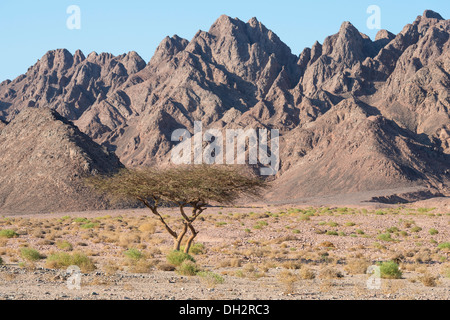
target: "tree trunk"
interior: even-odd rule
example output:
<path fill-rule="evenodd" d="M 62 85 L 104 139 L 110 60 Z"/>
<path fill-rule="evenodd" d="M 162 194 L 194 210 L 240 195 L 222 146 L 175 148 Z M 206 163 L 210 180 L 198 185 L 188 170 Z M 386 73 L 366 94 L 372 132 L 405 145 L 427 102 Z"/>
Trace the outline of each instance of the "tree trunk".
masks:
<path fill-rule="evenodd" d="M 184 228 L 180 235 L 176 238 L 174 240 L 174 250 L 176 251 L 180 251 L 182 241 L 188 230 L 188 225 L 186 222 L 184 225 Z"/>
<path fill-rule="evenodd" d="M 192 234 L 189 238 L 186 245 L 184 252 L 187 254 L 189 254 L 190 249 L 194 240 L 198 234 L 198 233 L 194 228 L 193 226 L 189 224 L 189 227 L 192 233 Z"/>

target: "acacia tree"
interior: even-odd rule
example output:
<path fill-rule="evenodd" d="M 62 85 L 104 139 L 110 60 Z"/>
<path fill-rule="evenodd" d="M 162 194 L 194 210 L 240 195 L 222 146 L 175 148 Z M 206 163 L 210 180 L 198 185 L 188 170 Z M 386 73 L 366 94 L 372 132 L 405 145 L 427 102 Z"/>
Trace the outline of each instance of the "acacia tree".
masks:
<path fill-rule="evenodd" d="M 184 251 L 188 253 L 198 233 L 193 224 L 211 203 L 224 204 L 229 204 L 242 196 L 259 196 L 261 191 L 266 187 L 266 183 L 261 179 L 244 173 L 235 167 L 225 166 L 192 165 L 188 166 L 174 167 L 162 170 L 153 168 L 137 169 L 124 169 L 113 175 L 89 177 L 86 181 L 90 186 L 119 200 L 131 199 L 139 201 L 151 210 L 152 214 L 157 217 L 166 230 L 174 239 L 174 250 L 179 251 L 184 238 L 190 232 Z M 159 211 L 162 205 L 178 206 L 182 220 L 182 226 L 176 229 L 169 225 L 167 219 L 163 217 Z M 189 208 L 193 211 L 189 214 L 185 211 Z"/>

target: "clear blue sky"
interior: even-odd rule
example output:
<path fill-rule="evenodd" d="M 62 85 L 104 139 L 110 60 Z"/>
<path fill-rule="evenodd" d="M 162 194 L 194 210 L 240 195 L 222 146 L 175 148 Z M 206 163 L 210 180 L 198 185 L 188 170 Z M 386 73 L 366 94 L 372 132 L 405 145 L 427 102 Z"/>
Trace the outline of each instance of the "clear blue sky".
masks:
<path fill-rule="evenodd" d="M 151 58 L 157 46 L 165 36 L 177 34 L 190 40 L 198 30 L 207 30 L 222 13 L 246 21 L 255 16 L 292 48 L 293 53 L 298 54 L 306 47 L 310 47 L 316 40 L 322 42 L 326 36 L 336 33 L 343 21 L 350 21 L 362 32 L 374 38 L 376 31 L 367 29 L 366 22 L 369 16 L 366 12 L 369 5 L 375 4 L 381 8 L 382 27 L 397 34 L 406 24 L 411 22 L 426 9 L 431 9 L 440 13 L 447 20 L 450 15 L 450 0 L 409 1 L 377 0 L 317 0 L 313 1 L 297 0 L 240 0 L 216 1 L 212 0 L 184 1 L 173 0 L 159 1 L 127 0 L 123 1 L 107 0 L 56 0 L 52 1 L 46 0 L 35 1 L 27 0 L 0 0 L 0 33 L 2 45 L 0 52 L 0 81 L 14 78 L 23 73 L 50 49 L 66 48 L 73 53 L 77 49 L 81 49 L 86 55 L 91 52 L 110 52 L 116 55 L 135 50 L 147 61 Z M 69 30 L 66 26 L 66 21 L 69 16 L 66 12 L 68 5 L 78 5 L 81 10 L 81 30 Z"/>

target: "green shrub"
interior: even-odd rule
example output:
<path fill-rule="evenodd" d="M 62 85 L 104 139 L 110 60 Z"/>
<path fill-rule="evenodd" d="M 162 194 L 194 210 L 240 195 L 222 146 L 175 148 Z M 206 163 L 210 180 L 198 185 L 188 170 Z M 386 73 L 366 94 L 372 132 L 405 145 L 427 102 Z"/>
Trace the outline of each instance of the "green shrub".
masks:
<path fill-rule="evenodd" d="M 73 249 L 73 248 L 72 244 L 67 241 L 68 240 L 64 240 L 56 243 L 57 248 L 61 250 L 68 251 L 72 251 Z"/>
<path fill-rule="evenodd" d="M 227 223 L 225 222 L 216 222 L 216 224 L 214 224 L 218 227 L 221 227 L 227 225 Z"/>
<path fill-rule="evenodd" d="M 418 207 L 417 212 L 422 213 L 427 213 L 436 209 L 437 208 L 419 208 Z"/>
<path fill-rule="evenodd" d="M 137 261 L 143 258 L 143 253 L 138 250 L 134 248 L 132 248 L 123 253 L 128 258 L 132 260 Z"/>
<path fill-rule="evenodd" d="M 384 262 L 380 264 L 379 263 L 381 273 L 381 277 L 384 279 L 401 279 L 402 275 L 402 273 L 400 269 L 399 270 L 399 265 L 393 261 L 387 261 L 389 262 Z"/>
<path fill-rule="evenodd" d="M 0 230 L 0 237 L 7 238 L 19 237 L 18 236 L 18 234 L 13 230 L 7 229 L 3 229 L 5 230 Z"/>
<path fill-rule="evenodd" d="M 3 263 L 3 260 L 0 255 L 0 265 L 4 264 Z"/>
<path fill-rule="evenodd" d="M 83 222 L 87 222 L 90 221 L 86 218 L 75 218 L 74 221 L 75 222 L 81 223 Z"/>
<path fill-rule="evenodd" d="M 401 231 L 396 227 L 392 227 L 388 229 L 385 231 L 388 233 L 395 233 Z"/>
<path fill-rule="evenodd" d="M 326 235 L 334 236 L 338 236 L 339 235 L 338 232 L 334 231 L 328 231 L 327 230 Z"/>
<path fill-rule="evenodd" d="M 96 227 L 100 224 L 96 223 L 91 223 L 93 222 L 89 223 L 88 223 L 81 225 L 81 228 L 86 229 L 91 229 Z"/>
<path fill-rule="evenodd" d="M 268 226 L 268 223 L 265 221 L 259 221 L 252 227 L 255 229 L 261 229 L 266 226 Z"/>
<path fill-rule="evenodd" d="M 411 230 L 411 231 L 416 233 L 422 231 L 422 228 L 417 226 L 415 228 L 414 226 Z"/>
<path fill-rule="evenodd" d="M 433 228 L 429 230 L 429 234 L 431 235 L 435 235 L 439 233 L 438 230 L 437 230 Z"/>
<path fill-rule="evenodd" d="M 306 214 L 301 215 L 298 219 L 300 221 L 309 221 L 311 220 L 310 215 Z"/>
<path fill-rule="evenodd" d="M 192 262 L 195 262 L 195 259 L 191 256 L 190 255 L 180 251 L 172 251 L 166 256 L 167 262 L 175 266 L 179 266 L 186 260 L 188 260 Z"/>
<path fill-rule="evenodd" d="M 195 243 L 190 249 L 190 253 L 198 255 L 204 253 L 205 248 L 203 244 L 201 243 Z"/>
<path fill-rule="evenodd" d="M 225 280 L 224 279 L 222 276 L 212 272 L 208 271 L 201 271 L 196 274 L 203 279 L 209 286 L 213 286 L 219 284 L 223 284 Z"/>
<path fill-rule="evenodd" d="M 450 249 L 450 242 L 446 242 L 439 244 L 438 247 L 440 249 Z"/>
<path fill-rule="evenodd" d="M 332 222 L 328 222 L 327 225 L 329 225 L 331 227 L 337 227 L 338 225 L 338 223 L 331 221 Z"/>
<path fill-rule="evenodd" d="M 89 272 L 95 270 L 96 268 L 93 262 L 85 255 L 81 253 L 74 253 L 71 255 L 67 253 L 62 252 L 53 254 L 48 257 L 46 262 L 46 266 L 50 268 L 62 269 L 74 265 L 78 266 L 82 272 Z"/>
<path fill-rule="evenodd" d="M 194 276 L 200 271 L 196 264 L 192 261 L 190 260 L 186 260 L 182 262 L 182 264 L 177 267 L 177 273 L 181 274 L 179 275 L 190 276 Z"/>
<path fill-rule="evenodd" d="M 386 234 L 382 234 L 378 235 L 377 239 L 388 242 L 390 241 L 394 241 L 395 240 L 391 238 L 391 234 L 389 233 L 384 233 Z"/>
<path fill-rule="evenodd" d="M 20 249 L 20 254 L 22 258 L 26 260 L 31 262 L 40 260 L 42 257 L 40 253 L 36 250 L 31 248 L 24 247 Z"/>

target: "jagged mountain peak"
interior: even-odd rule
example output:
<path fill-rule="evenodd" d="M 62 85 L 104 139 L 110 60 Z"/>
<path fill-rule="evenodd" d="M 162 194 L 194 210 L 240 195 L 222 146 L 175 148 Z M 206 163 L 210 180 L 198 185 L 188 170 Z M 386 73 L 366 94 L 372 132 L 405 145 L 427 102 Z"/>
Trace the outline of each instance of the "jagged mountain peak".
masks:
<path fill-rule="evenodd" d="M 74 61 L 73 55 L 66 49 L 57 49 L 55 50 L 51 50 L 44 54 L 42 58 L 39 60 L 40 72 L 45 73 L 55 70 L 61 71 L 69 68 L 73 65 Z"/>
<path fill-rule="evenodd" d="M 432 10 L 425 10 L 422 16 L 422 17 L 430 19 L 444 20 L 444 18 L 438 13 Z"/>
<path fill-rule="evenodd" d="M 248 24 L 252 27 L 257 27 L 262 25 L 262 23 L 256 18 L 258 17 L 252 17 L 248 22 Z"/>
<path fill-rule="evenodd" d="M 161 41 L 149 63 L 150 64 L 155 63 L 159 63 L 164 60 L 169 59 L 185 49 L 189 42 L 188 40 L 182 38 L 175 34 L 172 38 L 168 36 Z"/>
<path fill-rule="evenodd" d="M 77 65 L 85 60 L 86 58 L 84 54 L 81 50 L 76 50 L 75 54 L 73 56 L 74 60 L 74 64 Z"/>
<path fill-rule="evenodd" d="M 387 40 L 390 41 L 395 38 L 395 35 L 387 30 L 385 29 L 381 29 L 383 30 L 378 31 L 375 38 L 375 41 L 383 40 Z"/>

